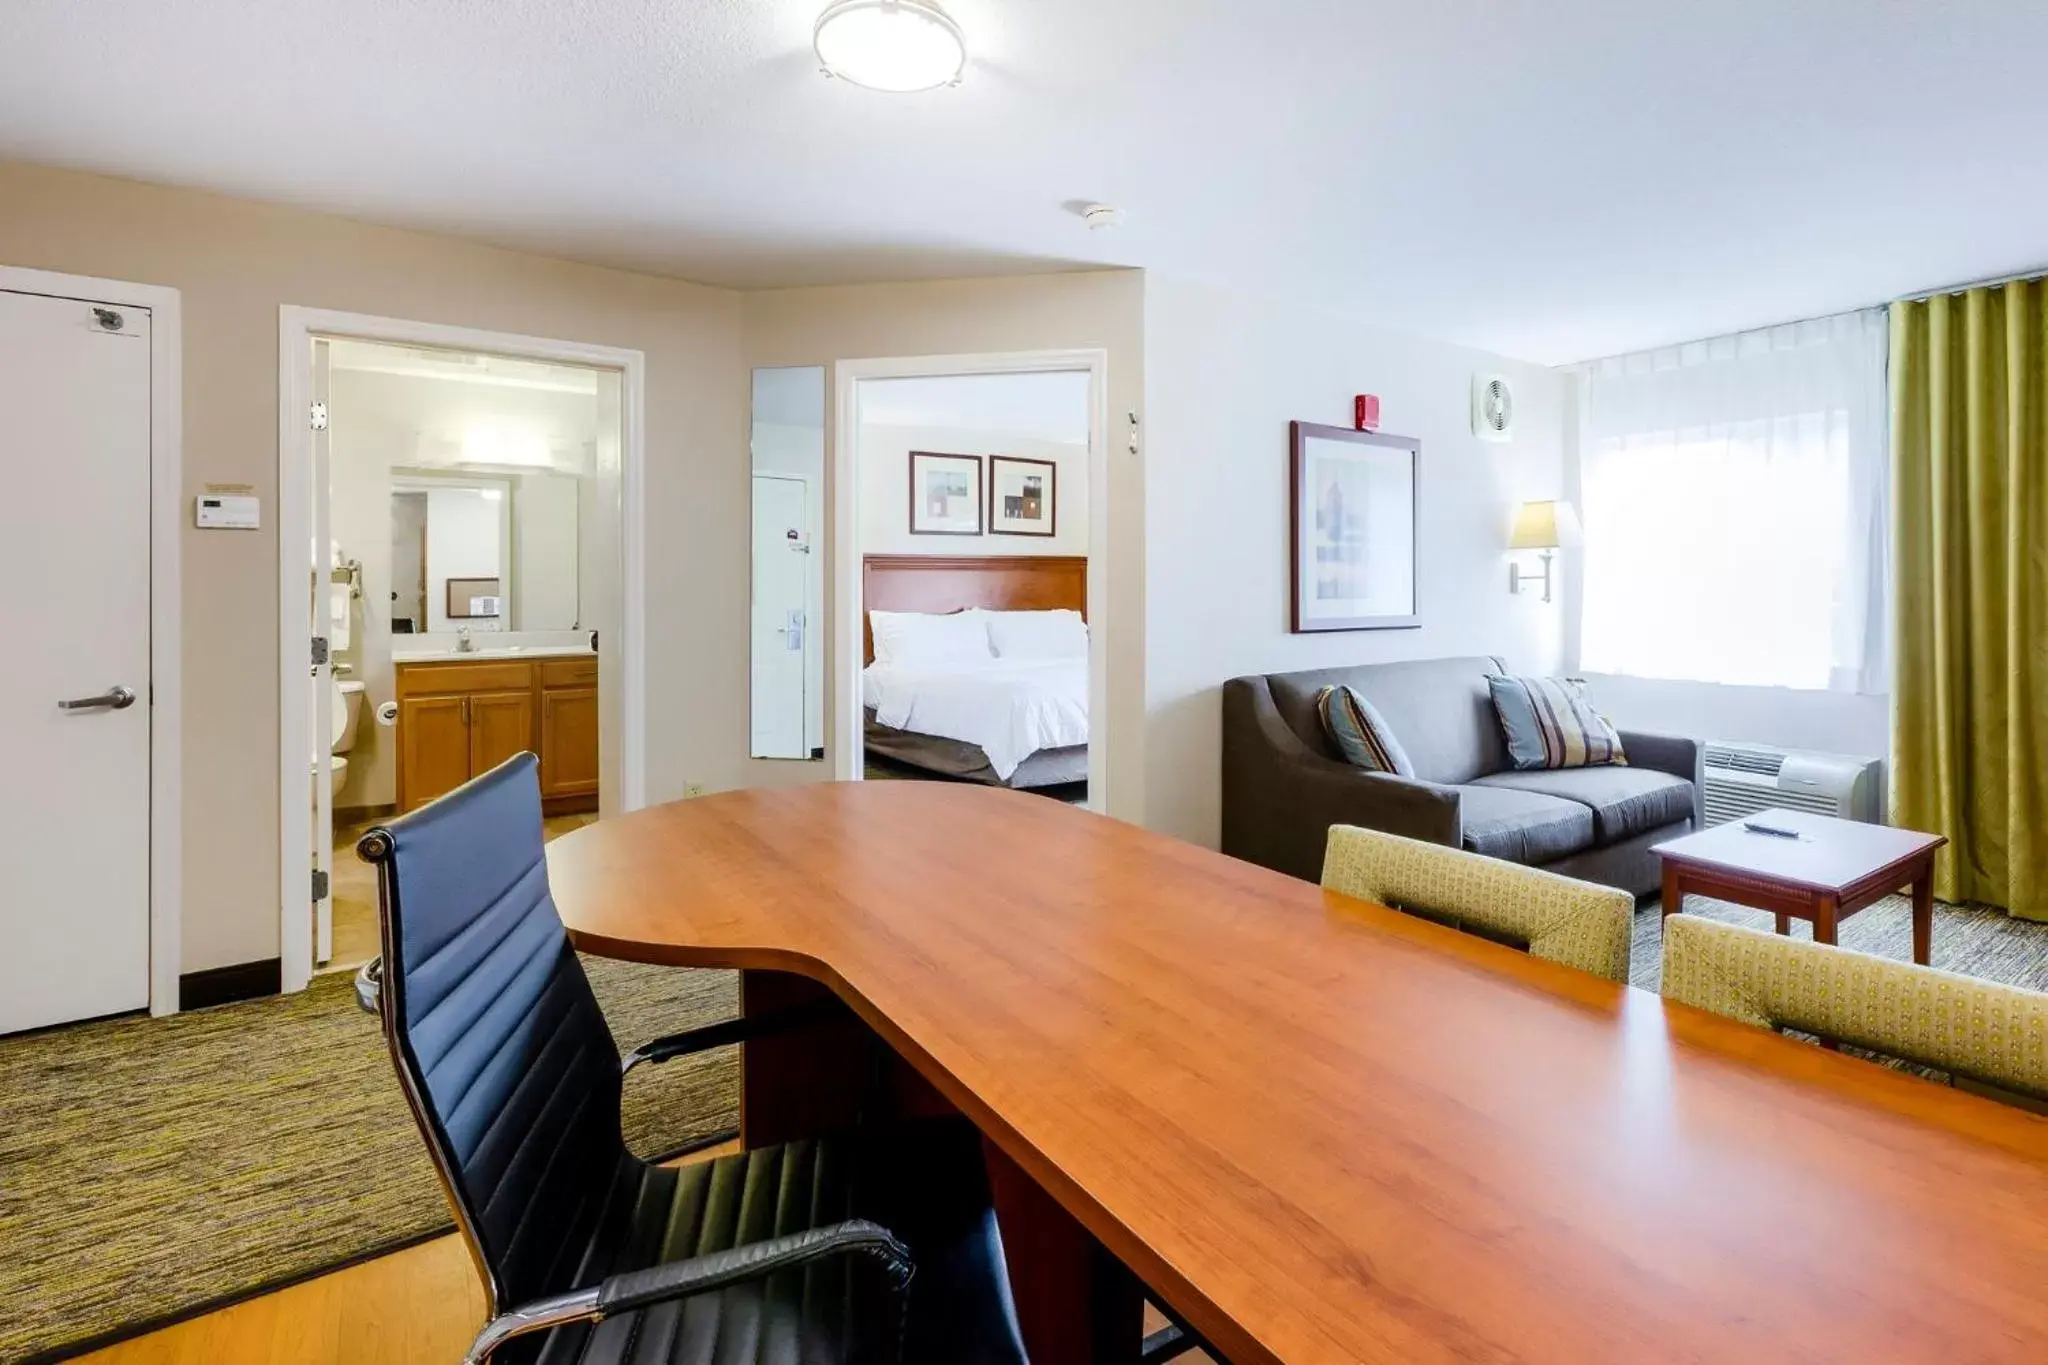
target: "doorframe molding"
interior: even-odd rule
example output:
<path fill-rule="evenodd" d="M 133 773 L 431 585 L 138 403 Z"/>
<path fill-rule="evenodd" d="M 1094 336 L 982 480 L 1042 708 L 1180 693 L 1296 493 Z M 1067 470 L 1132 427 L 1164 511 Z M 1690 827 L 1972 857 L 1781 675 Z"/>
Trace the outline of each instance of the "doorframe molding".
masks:
<path fill-rule="evenodd" d="M 831 724 L 826 741 L 835 780 L 863 780 L 864 726 L 861 680 L 862 601 L 859 490 L 859 384 L 866 380 L 960 375 L 1086 371 L 1089 375 L 1089 539 L 1086 592 L 1090 635 L 1089 706 L 1098 726 L 1109 718 L 1107 633 L 1111 607 L 1107 576 L 1109 528 L 1108 355 L 1106 348 L 1068 348 L 926 356 L 846 359 L 833 362 L 834 424 L 828 435 L 826 466 L 831 508 L 833 637 L 827 655 Z M 1098 811 L 1109 810 L 1109 746 L 1091 730 L 1088 759 L 1088 807 Z"/>
<path fill-rule="evenodd" d="M 304 895 L 311 856 L 312 820 L 307 801 L 286 798 L 306 783 L 304 747 L 311 715 L 302 683 L 310 666 L 306 651 L 312 628 L 310 602 L 294 588 L 305 568 L 284 528 L 307 524 L 311 514 L 309 410 L 312 366 L 311 341 L 318 336 L 472 351 L 618 371 L 620 375 L 620 603 L 621 734 L 617 737 L 621 814 L 646 804 L 646 736 L 644 507 L 645 461 L 645 356 L 641 351 L 582 342 L 286 304 L 279 307 L 278 582 L 279 586 L 280 900 L 281 989 L 287 993 L 305 989 L 312 977 L 312 930 Z"/>
<path fill-rule="evenodd" d="M 151 313 L 150 667 L 149 968 L 149 1008 L 151 1015 L 173 1015 L 179 1008 L 182 926 L 182 654 L 181 537 L 183 525 L 181 292 L 176 288 L 0 265 L 0 290 L 146 309 Z"/>

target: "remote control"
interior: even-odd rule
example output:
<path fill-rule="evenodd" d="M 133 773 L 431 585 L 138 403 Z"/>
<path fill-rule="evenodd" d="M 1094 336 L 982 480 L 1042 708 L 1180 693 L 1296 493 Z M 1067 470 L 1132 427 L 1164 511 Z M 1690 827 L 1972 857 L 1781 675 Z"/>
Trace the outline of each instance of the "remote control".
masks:
<path fill-rule="evenodd" d="M 1777 837 L 1797 840 L 1800 836 L 1796 830 L 1755 821 L 1745 820 L 1743 824 L 1744 829 L 1751 832 Z"/>

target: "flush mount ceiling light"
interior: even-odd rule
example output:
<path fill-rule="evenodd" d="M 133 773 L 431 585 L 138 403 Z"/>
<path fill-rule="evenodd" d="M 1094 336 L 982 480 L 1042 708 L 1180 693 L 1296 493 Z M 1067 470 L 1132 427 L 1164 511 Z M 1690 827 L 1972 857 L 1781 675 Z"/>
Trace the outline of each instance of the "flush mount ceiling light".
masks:
<path fill-rule="evenodd" d="M 930 0 L 837 0 L 822 13 L 814 30 L 814 49 L 824 72 L 868 89 L 909 94 L 959 82 L 964 68 L 967 47 L 956 23 Z"/>

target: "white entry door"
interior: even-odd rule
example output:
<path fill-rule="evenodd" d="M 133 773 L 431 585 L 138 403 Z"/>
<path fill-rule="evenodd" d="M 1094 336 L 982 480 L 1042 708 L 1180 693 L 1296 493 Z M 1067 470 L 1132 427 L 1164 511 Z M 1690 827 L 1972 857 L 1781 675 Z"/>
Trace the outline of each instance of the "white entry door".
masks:
<path fill-rule="evenodd" d="M 0 583 L 8 584 L 10 657 L 0 672 L 0 725 L 12 777 L 0 807 L 0 1034 L 147 1007 L 149 1001 L 151 454 L 151 317 L 146 309 L 0 291 L 0 457 L 13 486 L 0 503 Z"/>
<path fill-rule="evenodd" d="M 752 754 L 757 757 L 799 759 L 810 757 L 805 735 L 807 654 L 811 646 L 806 597 L 811 547 L 807 484 L 802 478 L 762 474 L 753 477 Z"/>

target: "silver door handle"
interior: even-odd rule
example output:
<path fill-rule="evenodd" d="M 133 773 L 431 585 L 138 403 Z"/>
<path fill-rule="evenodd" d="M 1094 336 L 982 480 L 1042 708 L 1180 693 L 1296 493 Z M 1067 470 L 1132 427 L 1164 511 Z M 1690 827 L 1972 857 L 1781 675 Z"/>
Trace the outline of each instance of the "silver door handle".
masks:
<path fill-rule="evenodd" d="M 60 709 L 68 711 L 77 710 L 106 709 L 117 710 L 126 709 L 136 701 L 136 693 L 125 686 L 117 686 L 98 696 L 63 700 L 57 703 Z"/>

